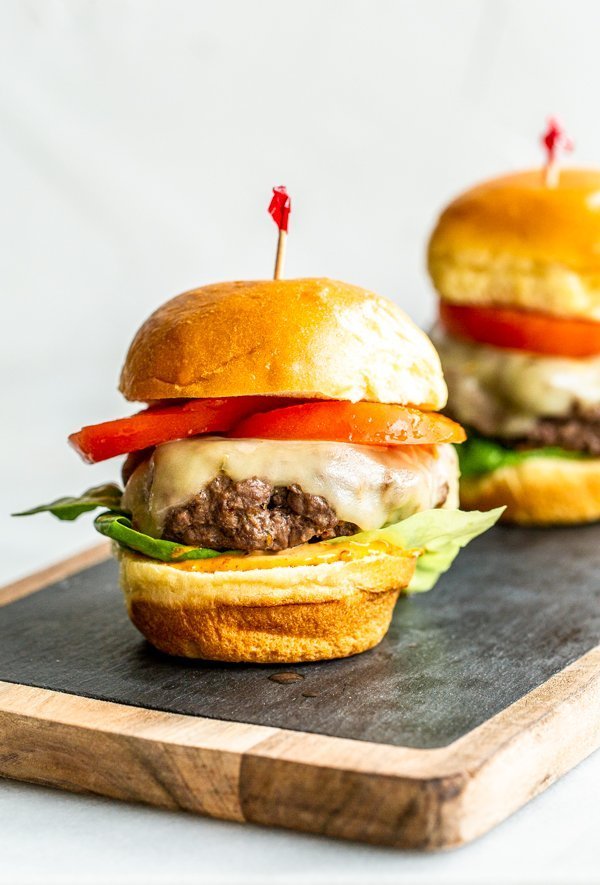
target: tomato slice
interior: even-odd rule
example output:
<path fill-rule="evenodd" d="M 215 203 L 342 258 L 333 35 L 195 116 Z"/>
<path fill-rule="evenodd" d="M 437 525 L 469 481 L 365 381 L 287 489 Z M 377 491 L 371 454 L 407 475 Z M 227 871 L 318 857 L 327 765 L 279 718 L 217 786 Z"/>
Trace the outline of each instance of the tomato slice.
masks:
<path fill-rule="evenodd" d="M 163 404 L 152 406 L 132 416 L 88 426 L 69 436 L 69 442 L 86 462 L 92 463 L 155 446 L 167 441 L 206 433 L 227 431 L 249 414 L 286 405 L 294 401 L 288 398 L 257 396 L 242 396 L 218 399 L 193 399 L 171 405 Z"/>
<path fill-rule="evenodd" d="M 555 317 L 540 313 L 515 309 L 451 304 L 442 301 L 440 305 L 440 320 L 445 329 L 453 336 L 499 347 L 523 350 L 541 354 L 579 358 L 600 354 L 600 323 L 588 320 Z"/>
<path fill-rule="evenodd" d="M 462 442 L 466 437 L 462 427 L 443 415 L 421 411 L 412 407 L 365 402 L 319 401 L 295 405 L 249 416 L 236 425 L 228 435 L 235 438 L 254 438 L 300 440 L 326 440 L 371 445 L 434 444 L 450 442 Z"/>

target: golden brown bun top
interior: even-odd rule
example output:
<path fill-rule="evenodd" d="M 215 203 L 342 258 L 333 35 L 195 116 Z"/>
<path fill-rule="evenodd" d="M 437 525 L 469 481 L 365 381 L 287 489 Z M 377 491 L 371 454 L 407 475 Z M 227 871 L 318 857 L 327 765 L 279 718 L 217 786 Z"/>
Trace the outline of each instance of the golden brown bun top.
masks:
<path fill-rule="evenodd" d="M 327 279 L 288 280 L 221 283 L 198 288 L 179 295 L 160 307 L 141 327 L 131 345 L 121 374 L 120 389 L 127 399 L 145 402 L 164 398 L 217 397 L 244 395 L 283 395 L 410 404 L 437 410 L 445 405 L 447 393 L 437 352 L 425 334 L 393 303 L 359 287 Z"/>
<path fill-rule="evenodd" d="M 540 262 L 561 263 L 576 271 L 600 273 L 600 170 L 566 169 L 561 171 L 558 183 L 554 188 L 545 185 L 540 169 L 495 178 L 465 192 L 451 203 L 442 214 L 430 242 L 430 255 L 480 250 L 495 253 L 506 253 Z"/>

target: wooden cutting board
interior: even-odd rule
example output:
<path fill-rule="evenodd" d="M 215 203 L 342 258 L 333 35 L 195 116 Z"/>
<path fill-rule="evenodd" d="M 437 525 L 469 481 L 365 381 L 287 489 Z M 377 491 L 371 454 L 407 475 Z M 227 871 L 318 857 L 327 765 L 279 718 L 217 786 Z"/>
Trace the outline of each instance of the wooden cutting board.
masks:
<path fill-rule="evenodd" d="M 375 650 L 347 660 L 290 667 L 243 666 L 180 661 L 162 656 L 145 643 L 128 621 L 117 583 L 117 568 L 104 545 L 0 591 L 0 775 L 234 820 L 255 822 L 376 843 L 423 849 L 445 848 L 465 843 L 494 826 L 600 745 L 600 526 L 540 531 L 498 527 L 469 546 L 433 592 L 400 600 L 389 635 Z"/>

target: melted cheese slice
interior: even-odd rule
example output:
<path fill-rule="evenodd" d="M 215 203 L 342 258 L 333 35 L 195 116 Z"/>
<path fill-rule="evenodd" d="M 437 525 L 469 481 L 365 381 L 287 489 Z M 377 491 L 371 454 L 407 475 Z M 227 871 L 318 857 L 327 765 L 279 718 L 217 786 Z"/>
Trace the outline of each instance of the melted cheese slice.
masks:
<path fill-rule="evenodd" d="M 484 434 L 494 436 L 516 437 L 526 434 L 540 417 L 567 417 L 576 406 L 583 413 L 600 405 L 600 357 L 578 358 L 551 357 L 459 340 L 437 329 L 431 334 L 440 356 L 449 390 L 448 407 L 453 416 L 462 423 L 472 426 Z"/>
<path fill-rule="evenodd" d="M 148 534 L 159 538 L 169 509 L 185 503 L 221 473 L 236 481 L 257 477 L 277 486 L 300 485 L 304 492 L 324 497 L 334 509 L 339 519 L 357 524 L 361 530 L 373 530 L 438 505 L 447 490 L 446 506 L 457 507 L 457 471 L 455 451 L 451 445 L 378 447 L 319 441 L 234 440 L 217 437 L 205 437 L 171 442 L 157 447 L 150 459 L 138 467 L 127 484 L 123 501 L 125 507 L 132 512 L 135 525 Z"/>

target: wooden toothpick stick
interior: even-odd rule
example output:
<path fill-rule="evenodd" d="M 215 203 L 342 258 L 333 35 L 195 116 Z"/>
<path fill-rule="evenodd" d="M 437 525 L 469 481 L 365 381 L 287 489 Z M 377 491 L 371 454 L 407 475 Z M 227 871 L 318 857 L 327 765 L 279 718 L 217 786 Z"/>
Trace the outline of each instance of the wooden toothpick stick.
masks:
<path fill-rule="evenodd" d="M 560 122 L 555 118 L 549 118 L 547 131 L 542 135 L 541 140 L 547 155 L 543 171 L 544 185 L 549 188 L 554 188 L 558 186 L 559 182 L 560 170 L 559 159 L 560 151 L 567 152 L 571 152 L 574 147 L 573 141 L 569 138 Z"/>
<path fill-rule="evenodd" d="M 273 188 L 273 196 L 268 208 L 269 213 L 277 224 L 279 231 L 274 272 L 274 279 L 278 280 L 282 277 L 284 268 L 287 238 L 288 224 L 288 220 L 291 209 L 291 200 L 284 185 Z"/>
<path fill-rule="evenodd" d="M 274 271 L 274 279 L 280 279 L 282 275 L 285 262 L 285 258 L 287 238 L 287 232 L 280 228 L 278 237 L 276 257 Z"/>

